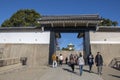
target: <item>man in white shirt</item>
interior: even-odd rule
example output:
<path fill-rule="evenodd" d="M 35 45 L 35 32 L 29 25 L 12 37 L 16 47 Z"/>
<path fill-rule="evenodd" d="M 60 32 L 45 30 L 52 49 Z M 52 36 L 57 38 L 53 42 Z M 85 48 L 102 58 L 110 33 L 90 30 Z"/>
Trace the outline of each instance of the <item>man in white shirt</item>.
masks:
<path fill-rule="evenodd" d="M 60 53 L 59 60 L 60 65 L 62 65 L 63 59 L 62 53 L 61 55 Z"/>
<path fill-rule="evenodd" d="M 85 64 L 82 54 L 80 52 L 80 57 L 78 59 L 78 63 L 80 71 L 80 77 L 82 75 L 83 69 L 84 64 Z"/>

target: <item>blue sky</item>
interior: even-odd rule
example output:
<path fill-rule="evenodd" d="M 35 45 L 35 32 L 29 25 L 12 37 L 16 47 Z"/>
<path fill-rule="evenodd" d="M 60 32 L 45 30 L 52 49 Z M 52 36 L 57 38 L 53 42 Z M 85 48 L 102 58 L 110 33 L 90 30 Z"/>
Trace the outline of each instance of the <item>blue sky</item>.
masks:
<path fill-rule="evenodd" d="M 17 11 L 17 10 L 22 9 L 34 9 L 42 15 L 71 15 L 88 14 L 99 14 L 101 17 L 108 18 L 114 21 L 118 21 L 119 25 L 120 23 L 120 0 L 0 0 L 0 24 L 5 20 L 11 17 L 11 15 Z M 71 42 L 71 43 L 75 44 L 77 49 L 79 48 L 78 44 L 82 44 L 78 42 L 81 41 L 76 38 L 77 34 L 72 34 L 64 33 L 66 34 L 62 34 L 62 37 L 60 41 L 61 41 L 61 46 L 67 46 L 67 44 Z"/>

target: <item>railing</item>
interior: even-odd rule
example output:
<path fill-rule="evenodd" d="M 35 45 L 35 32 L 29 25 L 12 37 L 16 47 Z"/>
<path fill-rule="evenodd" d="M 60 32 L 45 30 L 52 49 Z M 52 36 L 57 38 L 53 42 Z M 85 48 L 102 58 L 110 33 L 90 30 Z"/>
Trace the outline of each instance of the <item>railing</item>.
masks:
<path fill-rule="evenodd" d="M 120 57 L 118 57 L 114 58 L 110 63 L 109 66 L 116 69 L 120 70 Z"/>
<path fill-rule="evenodd" d="M 0 67 L 4 66 L 11 65 L 15 64 L 20 63 L 20 58 L 16 57 L 18 58 L 14 57 L 16 58 L 8 58 L 0 59 Z"/>

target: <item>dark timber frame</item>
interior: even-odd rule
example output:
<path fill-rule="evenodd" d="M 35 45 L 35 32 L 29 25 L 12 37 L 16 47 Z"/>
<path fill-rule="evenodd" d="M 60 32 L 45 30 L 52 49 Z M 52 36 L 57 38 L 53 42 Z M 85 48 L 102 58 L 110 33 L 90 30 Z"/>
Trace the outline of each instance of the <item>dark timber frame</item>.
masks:
<path fill-rule="evenodd" d="M 90 50 L 90 45 L 89 34 L 89 30 L 96 30 L 98 26 L 98 24 L 103 20 L 98 16 L 100 15 L 93 14 L 91 15 L 71 15 L 55 16 L 43 16 L 39 19 L 37 20 L 39 24 L 40 23 L 42 30 L 49 31 L 51 32 L 50 39 L 50 47 L 49 51 L 50 49 L 49 53 L 50 51 L 49 56 L 49 64 L 51 61 L 51 57 L 53 53 L 54 53 L 56 49 L 55 44 L 56 44 L 55 41 L 55 35 L 58 34 L 65 32 L 71 33 L 70 32 L 74 33 L 78 33 L 78 38 L 83 37 L 84 39 L 84 51 L 86 55 L 89 54 Z M 60 34 L 58 37 L 60 38 Z"/>

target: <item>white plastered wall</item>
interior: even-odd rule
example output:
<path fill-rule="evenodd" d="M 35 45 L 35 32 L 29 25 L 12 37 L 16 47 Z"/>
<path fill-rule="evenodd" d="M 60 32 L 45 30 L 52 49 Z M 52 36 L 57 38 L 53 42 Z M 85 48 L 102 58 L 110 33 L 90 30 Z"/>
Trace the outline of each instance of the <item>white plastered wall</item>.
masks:
<path fill-rule="evenodd" d="M 50 40 L 50 32 L 2 32 L 4 33 L 0 33 L 0 43 L 11 43 L 9 44 L 13 43 L 20 44 L 18 43 L 25 44 L 49 44 Z"/>

